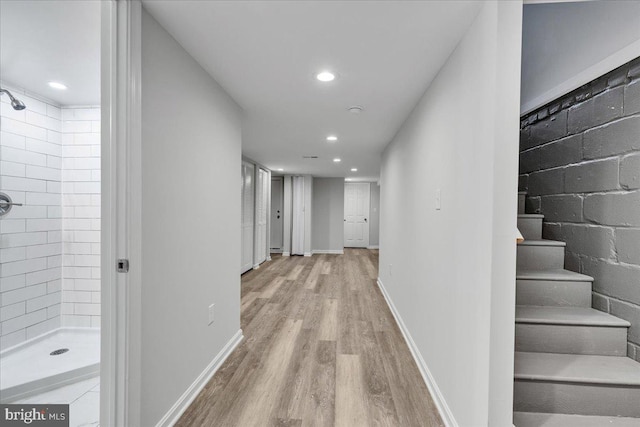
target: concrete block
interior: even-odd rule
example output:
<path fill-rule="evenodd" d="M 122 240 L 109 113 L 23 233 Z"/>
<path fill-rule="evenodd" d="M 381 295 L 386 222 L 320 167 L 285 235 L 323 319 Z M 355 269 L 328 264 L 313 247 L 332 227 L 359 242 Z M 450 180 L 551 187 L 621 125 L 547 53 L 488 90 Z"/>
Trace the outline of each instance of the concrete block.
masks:
<path fill-rule="evenodd" d="M 567 167 L 565 170 L 565 193 L 583 193 L 600 191 L 615 190 L 619 188 L 619 162 L 617 158 L 610 158 L 610 159 L 587 162 Z"/>
<path fill-rule="evenodd" d="M 567 251 L 581 255 L 605 259 L 615 260 L 614 230 L 612 228 L 582 224 L 562 224 L 560 233 L 562 238 L 559 240 L 567 242 Z"/>
<path fill-rule="evenodd" d="M 519 173 L 522 174 L 537 171 L 541 169 L 540 164 L 540 148 L 533 148 L 528 150 L 521 152 L 519 158 Z"/>
<path fill-rule="evenodd" d="M 623 189 L 640 189 L 640 153 L 636 153 L 622 158 L 620 161 L 620 183 Z"/>
<path fill-rule="evenodd" d="M 601 225 L 624 226 L 635 227 L 640 226 L 640 191 L 635 191 L 624 193 L 620 192 L 600 194 L 591 194 L 584 196 L 583 213 L 584 219 Z"/>
<path fill-rule="evenodd" d="M 556 114 L 548 117 L 545 119 L 537 122 L 530 127 L 530 145 L 531 147 L 535 146 L 559 139 L 567 135 L 567 110 L 562 110 Z"/>
<path fill-rule="evenodd" d="M 636 346 L 635 346 L 631 343 L 627 343 L 627 357 L 628 357 L 635 360 L 636 356 Z"/>
<path fill-rule="evenodd" d="M 605 91 L 608 87 L 607 79 L 601 78 L 591 82 L 591 92 L 594 96 Z"/>
<path fill-rule="evenodd" d="M 535 213 L 537 214 L 541 212 L 541 200 L 540 196 L 528 196 L 525 202 L 525 212 L 528 213 Z"/>
<path fill-rule="evenodd" d="M 522 151 L 533 147 L 532 143 L 530 139 L 530 128 L 526 125 L 524 125 L 528 127 L 526 127 L 520 130 L 520 150 Z"/>
<path fill-rule="evenodd" d="M 603 126 L 589 130 L 584 133 L 583 148 L 583 155 L 585 159 L 596 159 L 640 150 L 640 117 L 628 117 Z"/>
<path fill-rule="evenodd" d="M 583 157 L 582 148 L 582 134 L 578 134 L 544 145 L 539 148 L 540 155 L 539 166 L 540 169 L 547 169 L 555 167 L 567 165 L 581 161 Z"/>
<path fill-rule="evenodd" d="M 613 87 L 618 86 L 625 83 L 627 79 L 628 66 L 626 64 L 610 72 L 607 78 L 607 83 L 608 87 Z"/>
<path fill-rule="evenodd" d="M 617 228 L 615 231 L 615 245 L 618 261 L 624 263 L 640 265 L 640 229 L 622 228 Z"/>
<path fill-rule="evenodd" d="M 636 266 L 613 263 L 595 258 L 583 257 L 581 264 L 581 273 L 594 277 L 593 290 L 604 295 L 625 300 L 635 304 L 640 304 L 640 267 Z"/>
<path fill-rule="evenodd" d="M 528 174 L 520 174 L 518 177 L 518 191 L 528 191 Z"/>
<path fill-rule="evenodd" d="M 565 252 L 565 269 L 569 270 L 570 271 L 578 272 L 580 271 L 581 259 L 581 255 L 572 252 L 566 251 Z"/>
<path fill-rule="evenodd" d="M 629 341 L 635 344 L 640 344 L 640 306 L 631 304 L 613 299 L 610 302 L 610 313 L 615 316 L 626 320 L 630 322 L 631 326 L 628 330 L 628 341 Z"/>
<path fill-rule="evenodd" d="M 624 90 L 624 115 L 627 116 L 638 113 L 640 112 L 640 79 L 626 86 Z"/>
<path fill-rule="evenodd" d="M 629 71 L 628 72 L 628 76 L 630 79 L 634 79 L 640 77 L 640 58 L 637 58 L 630 63 Z"/>
<path fill-rule="evenodd" d="M 603 295 L 593 292 L 592 293 L 592 307 L 595 309 L 602 311 L 606 313 L 609 313 L 610 309 L 609 302 L 609 298 Z"/>
<path fill-rule="evenodd" d="M 564 169 L 560 168 L 546 170 L 529 173 L 528 194 L 532 196 L 564 193 Z"/>
<path fill-rule="evenodd" d="M 562 241 L 563 236 L 561 232 L 561 223 L 555 223 L 545 220 L 543 223 L 542 238 L 548 240 L 553 240 Z"/>
<path fill-rule="evenodd" d="M 569 134 L 573 134 L 581 132 L 585 130 L 608 122 L 623 115 L 623 102 L 624 92 L 623 87 L 618 87 L 604 92 L 595 96 L 588 100 L 574 106 L 568 110 L 568 118 L 567 125 Z"/>
<path fill-rule="evenodd" d="M 528 174 L 520 174 L 518 178 L 518 190 L 521 191 L 527 191 L 528 187 Z"/>
<path fill-rule="evenodd" d="M 541 196 L 541 213 L 544 214 L 547 221 L 560 222 L 582 222 L 583 220 L 582 209 L 583 201 L 581 196 L 575 195 L 553 195 L 549 196 Z"/>

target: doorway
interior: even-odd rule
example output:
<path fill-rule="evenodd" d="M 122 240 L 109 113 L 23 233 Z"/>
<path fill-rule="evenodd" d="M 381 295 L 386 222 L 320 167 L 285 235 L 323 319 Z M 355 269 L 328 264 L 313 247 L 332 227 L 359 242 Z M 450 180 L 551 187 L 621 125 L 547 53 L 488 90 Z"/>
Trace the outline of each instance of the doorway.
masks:
<path fill-rule="evenodd" d="M 283 199 L 283 194 L 284 190 L 283 185 L 283 177 L 273 177 L 271 181 L 271 222 L 270 241 L 271 251 L 278 253 L 282 252 L 284 223 L 283 218 L 283 210 L 284 206 Z"/>
<path fill-rule="evenodd" d="M 368 248 L 369 244 L 369 225 L 370 203 L 370 183 L 345 183 L 345 193 L 344 238 L 344 247 Z"/>

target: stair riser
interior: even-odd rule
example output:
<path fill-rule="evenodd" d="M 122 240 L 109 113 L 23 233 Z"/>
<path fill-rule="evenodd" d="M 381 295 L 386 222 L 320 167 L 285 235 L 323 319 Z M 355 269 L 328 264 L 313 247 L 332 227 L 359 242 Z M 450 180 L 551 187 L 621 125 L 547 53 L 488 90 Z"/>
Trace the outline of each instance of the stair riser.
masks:
<path fill-rule="evenodd" d="M 518 218 L 517 223 L 518 228 L 521 233 L 525 239 L 533 239 L 538 240 L 542 238 L 542 218 Z"/>
<path fill-rule="evenodd" d="M 516 328 L 515 346 L 516 351 L 573 354 L 616 356 L 626 356 L 627 336 L 627 327 L 576 326 L 539 324 L 523 324 L 517 323 Z"/>
<path fill-rule="evenodd" d="M 560 413 L 590 415 L 598 415 L 632 417 L 640 417 L 640 387 L 629 387 L 609 385 L 570 383 L 558 383 L 543 381 L 516 380 L 514 387 L 514 410 L 526 412 Z"/>
<path fill-rule="evenodd" d="M 516 280 L 516 305 L 554 306 L 591 307 L 592 301 L 592 282 L 558 281 L 532 280 Z"/>
<path fill-rule="evenodd" d="M 536 246 L 518 245 L 517 250 L 517 268 L 530 270 L 557 269 L 562 269 L 564 265 L 564 246 Z"/>
<path fill-rule="evenodd" d="M 518 214 L 524 214 L 525 212 L 525 206 L 526 198 L 526 194 L 518 194 Z"/>

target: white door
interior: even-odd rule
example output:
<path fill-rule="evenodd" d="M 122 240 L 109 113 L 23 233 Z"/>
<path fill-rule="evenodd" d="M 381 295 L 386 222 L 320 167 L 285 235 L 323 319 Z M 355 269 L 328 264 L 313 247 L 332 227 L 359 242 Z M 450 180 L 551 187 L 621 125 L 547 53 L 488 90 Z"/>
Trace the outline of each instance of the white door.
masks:
<path fill-rule="evenodd" d="M 243 161 L 242 166 L 242 230 L 242 251 L 241 274 L 253 268 L 254 236 L 254 165 Z"/>
<path fill-rule="evenodd" d="M 267 171 L 258 168 L 256 194 L 256 239 L 255 243 L 256 247 L 255 258 L 255 263 L 254 268 L 266 260 L 267 252 L 267 226 L 268 208 L 269 176 Z"/>
<path fill-rule="evenodd" d="M 283 177 L 274 177 L 271 181 L 271 230 L 270 235 L 271 249 L 275 249 L 282 250 L 283 240 Z"/>
<path fill-rule="evenodd" d="M 344 235 L 344 247 L 368 247 L 369 243 L 369 221 L 370 199 L 370 183 L 345 183 L 345 196 Z"/>

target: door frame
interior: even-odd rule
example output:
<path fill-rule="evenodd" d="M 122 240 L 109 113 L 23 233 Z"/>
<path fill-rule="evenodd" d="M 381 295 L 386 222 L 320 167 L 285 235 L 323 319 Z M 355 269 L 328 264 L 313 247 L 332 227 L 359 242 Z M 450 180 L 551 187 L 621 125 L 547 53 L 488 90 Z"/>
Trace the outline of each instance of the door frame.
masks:
<path fill-rule="evenodd" d="M 141 185 L 141 50 L 142 5 L 139 0 L 109 0 L 101 3 L 101 167 L 102 171 L 101 192 L 101 313 L 100 414 L 100 425 L 140 425 L 141 361 Z M 129 273 L 117 273 L 116 269 L 117 259 L 129 259 Z"/>

